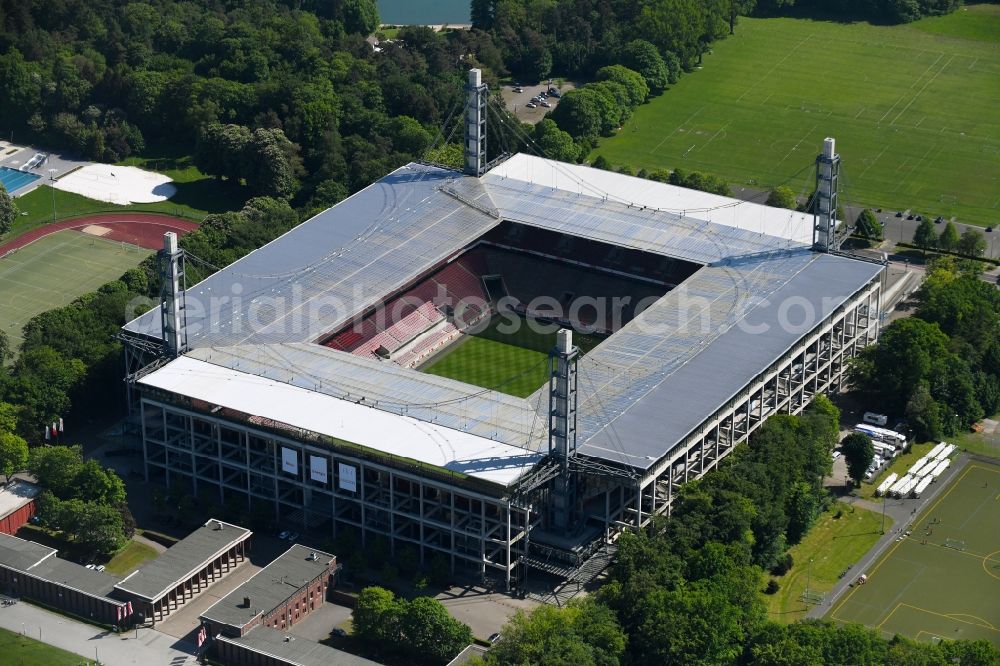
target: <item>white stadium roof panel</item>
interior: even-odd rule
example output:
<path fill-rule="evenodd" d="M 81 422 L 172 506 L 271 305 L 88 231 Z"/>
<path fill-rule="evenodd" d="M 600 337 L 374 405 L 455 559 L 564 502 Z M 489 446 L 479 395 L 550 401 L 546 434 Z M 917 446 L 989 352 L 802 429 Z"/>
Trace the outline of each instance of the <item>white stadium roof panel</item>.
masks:
<path fill-rule="evenodd" d="M 483 179 L 491 185 L 502 179 L 518 180 L 547 188 L 612 200 L 638 207 L 652 208 L 751 232 L 785 239 L 808 245 L 812 245 L 812 218 L 810 214 L 743 201 L 728 197 L 658 182 L 585 166 L 558 162 L 526 154 L 518 154 L 492 169 Z"/>
<path fill-rule="evenodd" d="M 288 425 L 349 442 L 397 457 L 406 458 L 502 485 L 509 485 L 544 457 L 538 453 L 406 416 L 391 413 L 257 375 L 230 369 L 188 357 L 181 357 L 138 380 L 140 384 Z"/>

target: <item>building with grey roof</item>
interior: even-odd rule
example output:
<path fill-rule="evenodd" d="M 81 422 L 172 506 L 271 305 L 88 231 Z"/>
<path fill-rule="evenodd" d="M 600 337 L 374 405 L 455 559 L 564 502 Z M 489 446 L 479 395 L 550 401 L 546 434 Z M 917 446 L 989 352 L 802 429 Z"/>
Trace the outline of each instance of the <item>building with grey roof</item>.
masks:
<path fill-rule="evenodd" d="M 281 524 L 332 536 L 346 530 L 417 546 L 422 561 L 438 556 L 513 586 L 525 565 L 569 575 L 624 526 L 642 526 L 669 508 L 680 484 L 708 472 L 773 413 L 798 413 L 816 393 L 839 391 L 847 360 L 878 338 L 883 265 L 833 251 L 837 157 L 831 140 L 820 158 L 821 214 L 813 216 L 527 155 L 515 155 L 486 170 L 471 153 L 466 174 L 423 164 L 408 164 L 196 285 L 181 289 L 183 251 L 166 251 L 164 304 L 125 325 L 132 363 L 129 378 L 142 425 L 147 478 L 173 486 L 217 490 L 221 502 L 237 496 L 271 503 Z M 568 336 L 550 355 L 552 380 L 525 397 L 420 371 L 424 363 L 463 339 L 485 316 L 511 314 L 597 333 L 600 342 L 583 354 Z M 601 284 L 624 285 L 625 296 L 648 295 L 620 321 L 598 314 L 589 320 L 564 316 L 549 306 L 610 294 Z M 409 299 L 419 304 L 386 321 L 382 314 Z M 428 295 L 434 290 L 456 297 L 443 304 Z"/>
<path fill-rule="evenodd" d="M 249 553 L 250 530 L 216 519 L 211 519 L 183 539 L 115 585 L 113 593 L 117 598 L 133 602 L 135 611 L 154 624 L 205 590 L 213 583 L 226 575 L 245 561 Z"/>
<path fill-rule="evenodd" d="M 219 636 L 215 644 L 218 659 L 225 664 L 235 666 L 247 665 L 260 666 L 378 666 L 378 663 L 316 642 L 298 638 L 272 628 L 262 627 L 242 637 Z"/>
<path fill-rule="evenodd" d="M 286 630 L 325 602 L 329 585 L 336 567 L 336 558 L 331 554 L 296 544 L 266 566 L 215 604 L 199 617 L 210 627 L 213 635 L 221 634 L 233 637 L 241 636 L 258 625 Z"/>
<path fill-rule="evenodd" d="M 120 578 L 58 557 L 55 549 L 10 535 L 0 533 L 0 591 L 9 596 L 30 599 L 99 623 L 113 624 L 118 621 L 120 609 L 126 602 L 112 598 L 112 593 Z"/>

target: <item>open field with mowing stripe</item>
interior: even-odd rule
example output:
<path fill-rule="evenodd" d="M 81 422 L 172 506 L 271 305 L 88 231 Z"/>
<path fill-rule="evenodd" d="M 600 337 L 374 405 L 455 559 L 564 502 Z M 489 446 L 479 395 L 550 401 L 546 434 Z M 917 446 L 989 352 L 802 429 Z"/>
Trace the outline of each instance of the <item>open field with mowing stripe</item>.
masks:
<path fill-rule="evenodd" d="M 812 164 L 825 136 L 834 136 L 843 161 L 841 176 L 842 202 L 949 217 L 984 226 L 1000 222 L 1000 94 L 1000 5 L 974 5 L 950 15 L 899 26 L 879 26 L 790 19 L 742 19 L 736 34 L 716 44 L 703 69 L 690 74 L 657 99 L 639 108 L 616 136 L 602 140 L 596 151 L 614 164 L 634 167 L 701 170 L 722 176 L 734 184 L 766 188 L 787 182 L 802 197 L 815 185 Z"/>
<path fill-rule="evenodd" d="M 972 461 L 940 496 L 925 509 L 920 520 L 911 527 L 911 535 L 896 542 L 868 573 L 867 584 L 857 585 L 837 603 L 827 617 L 840 622 L 860 622 L 879 629 L 887 636 L 900 634 L 919 640 L 956 639 L 984 639 L 1000 646 L 1000 532 L 1000 466 Z"/>
<path fill-rule="evenodd" d="M 53 308 L 66 305 L 79 296 L 94 290 L 111 280 L 118 278 L 128 269 L 137 266 L 151 251 L 71 230 L 64 230 L 39 239 L 0 260 L 0 327 L 7 332 L 13 348 L 21 343 L 21 328 L 31 317 Z"/>

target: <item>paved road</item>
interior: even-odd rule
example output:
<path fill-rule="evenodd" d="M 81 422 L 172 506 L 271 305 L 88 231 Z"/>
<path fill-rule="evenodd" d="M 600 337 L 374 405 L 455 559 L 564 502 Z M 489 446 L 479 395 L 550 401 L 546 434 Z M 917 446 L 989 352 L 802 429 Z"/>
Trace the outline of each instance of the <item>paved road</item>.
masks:
<path fill-rule="evenodd" d="M 193 655 L 194 645 L 181 643 L 172 637 L 154 630 L 140 629 L 136 640 L 134 631 L 119 635 L 59 615 L 19 601 L 15 606 L 0 607 L 0 627 L 34 638 L 92 660 L 96 657 L 103 666 L 124 666 L 138 664 L 145 666 L 178 666 L 193 665 L 198 662 Z"/>
<path fill-rule="evenodd" d="M 806 615 L 807 618 L 822 618 L 847 590 L 852 582 L 856 581 L 861 574 L 867 572 L 884 551 L 904 533 L 909 526 L 920 518 L 923 511 L 944 489 L 948 487 L 958 473 L 963 470 L 969 461 L 969 457 L 963 453 L 937 481 L 930 486 L 920 499 L 896 500 L 888 500 L 886 504 L 886 514 L 894 519 L 893 527 L 856 563 L 847 572 L 824 598 L 823 602 L 812 607 Z M 882 511 L 882 504 L 863 500 L 853 500 L 854 504 L 876 511 Z"/>

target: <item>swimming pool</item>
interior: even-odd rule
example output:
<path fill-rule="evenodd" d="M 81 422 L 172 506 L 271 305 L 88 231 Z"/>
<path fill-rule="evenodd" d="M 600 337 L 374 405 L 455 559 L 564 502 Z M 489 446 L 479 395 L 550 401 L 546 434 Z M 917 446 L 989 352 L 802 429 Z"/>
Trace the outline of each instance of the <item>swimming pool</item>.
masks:
<path fill-rule="evenodd" d="M 28 172 L 24 172 L 6 167 L 0 167 L 0 181 L 9 193 L 13 194 L 17 190 L 22 188 L 39 179 L 41 176 Z"/>

